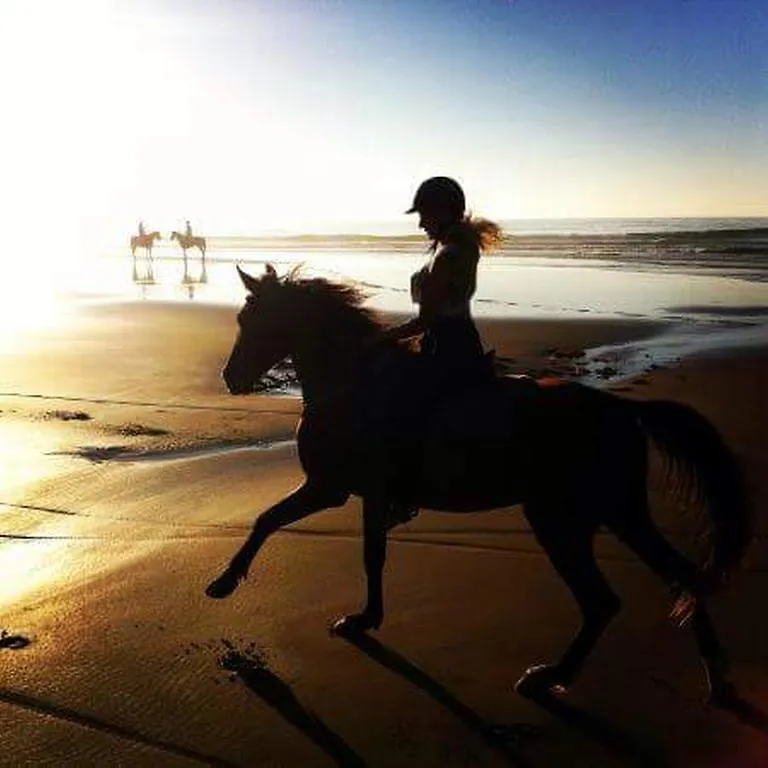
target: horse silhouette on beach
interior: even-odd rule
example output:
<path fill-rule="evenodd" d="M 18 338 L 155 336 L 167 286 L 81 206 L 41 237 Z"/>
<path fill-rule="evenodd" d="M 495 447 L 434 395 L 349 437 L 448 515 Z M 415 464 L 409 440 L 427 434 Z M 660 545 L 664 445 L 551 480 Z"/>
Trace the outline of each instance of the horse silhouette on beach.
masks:
<path fill-rule="evenodd" d="M 162 239 L 161 235 L 159 231 L 154 231 L 147 233 L 141 231 L 140 234 L 131 236 L 130 243 L 133 261 L 133 282 L 143 286 L 154 284 L 155 280 L 154 273 L 154 263 L 152 250 L 154 242 Z M 136 252 L 138 248 L 144 248 L 146 253 L 146 270 L 144 274 L 140 274 L 137 261 Z"/>
<path fill-rule="evenodd" d="M 620 609 L 620 601 L 597 566 L 592 541 L 598 529 L 605 526 L 623 542 L 672 590 L 674 622 L 691 626 L 705 670 L 711 703 L 729 707 L 738 697 L 728 674 L 728 664 L 705 603 L 739 566 L 752 537 L 752 517 L 739 466 L 714 426 L 692 407 L 667 400 L 637 401 L 570 381 L 547 386 L 506 376 L 454 392 L 436 402 L 428 387 L 417 396 L 422 357 L 401 344 L 370 345 L 382 328 L 375 314 L 361 305 L 366 297 L 354 287 L 293 272 L 281 279 L 269 264 L 263 277 L 253 277 L 237 268 L 248 295 L 238 316 L 239 332 L 222 376 L 232 394 L 248 394 L 268 370 L 290 355 L 303 390 L 304 408 L 297 434 L 299 460 L 307 477 L 302 485 L 258 517 L 250 536 L 206 591 L 213 599 L 229 596 L 247 576 L 253 560 L 271 533 L 319 511 L 345 504 L 351 494 L 362 497 L 364 563 L 368 597 L 361 611 L 341 618 L 333 627 L 337 633 L 354 634 L 381 627 L 384 616 L 382 585 L 389 511 L 393 502 L 446 512 L 469 513 L 520 504 L 537 540 L 574 597 L 583 615 L 580 628 L 559 661 L 529 667 L 515 686 L 520 693 L 532 697 L 564 691 L 575 681 L 593 647 Z M 647 489 L 649 438 L 668 462 L 671 473 L 685 481 L 685 495 L 700 498 L 707 512 L 707 559 L 699 566 L 665 540 L 649 515 Z M 375 393 L 384 388 L 390 400 Z"/>
<path fill-rule="evenodd" d="M 158 230 L 143 234 L 133 235 L 130 240 L 130 245 L 132 253 L 135 259 L 137 248 L 144 248 L 150 261 L 152 260 L 152 250 L 155 240 L 160 240 L 163 238 Z"/>
<path fill-rule="evenodd" d="M 183 283 L 199 282 L 203 283 L 207 282 L 206 259 L 207 244 L 205 237 L 193 235 L 189 235 L 173 230 L 170 236 L 170 240 L 178 242 L 183 251 L 184 269 Z M 189 277 L 188 264 L 188 258 L 187 251 L 191 248 L 198 248 L 201 254 L 201 272 L 199 278 L 195 280 Z"/>

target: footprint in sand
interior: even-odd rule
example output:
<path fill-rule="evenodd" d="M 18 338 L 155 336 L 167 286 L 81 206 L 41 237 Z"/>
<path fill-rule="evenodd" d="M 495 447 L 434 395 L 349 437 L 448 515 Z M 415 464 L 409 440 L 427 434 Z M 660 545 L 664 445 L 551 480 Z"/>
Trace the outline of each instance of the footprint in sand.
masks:
<path fill-rule="evenodd" d="M 93 418 L 87 413 L 83 411 L 55 410 L 53 411 L 44 411 L 43 418 L 48 419 L 52 419 L 64 421 L 88 421 Z"/>
<path fill-rule="evenodd" d="M 229 640 L 222 638 L 222 644 L 225 650 L 219 656 L 217 660 L 218 666 L 222 669 L 233 673 L 264 672 L 269 668 L 265 654 L 256 647 L 255 643 L 250 643 L 242 648 L 238 648 Z"/>
<path fill-rule="evenodd" d="M 130 423 L 113 428 L 115 433 L 125 436 L 164 436 L 172 433 L 167 430 L 160 428 L 151 427 L 139 424 Z"/>
<path fill-rule="evenodd" d="M 71 456 L 85 459 L 97 463 L 113 459 L 131 451 L 130 447 L 122 445 L 112 445 L 110 446 L 82 446 L 70 451 L 54 451 L 48 455 L 54 455 Z"/>
<path fill-rule="evenodd" d="M 6 648 L 12 650 L 19 650 L 25 648 L 30 645 L 32 641 L 30 638 L 20 634 L 13 634 L 5 630 L 0 631 L 0 649 Z"/>
<path fill-rule="evenodd" d="M 261 673 L 270 676 L 267 654 L 253 642 L 246 642 L 239 640 L 233 641 L 222 637 L 218 642 L 214 640 L 190 643 L 184 650 L 185 655 L 201 651 L 207 653 L 215 651 L 217 667 L 227 674 L 227 679 L 234 683 L 239 675 L 253 676 Z M 216 683 L 220 682 L 217 678 Z"/>

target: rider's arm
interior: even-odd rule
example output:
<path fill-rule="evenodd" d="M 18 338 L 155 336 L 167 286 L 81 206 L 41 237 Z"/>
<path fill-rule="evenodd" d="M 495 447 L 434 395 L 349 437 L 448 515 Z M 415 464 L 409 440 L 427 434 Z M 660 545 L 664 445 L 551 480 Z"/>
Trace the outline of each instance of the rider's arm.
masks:
<path fill-rule="evenodd" d="M 440 250 L 429 269 L 423 269 L 413 276 L 411 284 L 412 297 L 419 305 L 419 314 L 407 322 L 387 329 L 378 335 L 374 343 L 403 340 L 422 334 L 433 319 L 441 314 L 446 306 L 451 306 L 466 293 L 464 286 L 467 279 L 462 268 L 464 255 L 458 247 L 453 245 L 446 245 Z"/>
<path fill-rule="evenodd" d="M 422 317 L 419 315 L 402 324 L 388 328 L 380 334 L 378 341 L 384 342 L 393 341 L 397 341 L 414 337 L 424 332 L 424 325 Z"/>
<path fill-rule="evenodd" d="M 397 341 L 414 337 L 423 333 L 425 329 L 422 317 L 419 315 L 404 323 L 388 328 L 377 334 L 375 338 L 370 341 L 373 345 L 377 344 Z M 411 297 L 415 304 L 421 304 L 421 294 L 422 286 L 429 276 L 429 271 L 428 267 L 424 267 L 411 277 Z"/>

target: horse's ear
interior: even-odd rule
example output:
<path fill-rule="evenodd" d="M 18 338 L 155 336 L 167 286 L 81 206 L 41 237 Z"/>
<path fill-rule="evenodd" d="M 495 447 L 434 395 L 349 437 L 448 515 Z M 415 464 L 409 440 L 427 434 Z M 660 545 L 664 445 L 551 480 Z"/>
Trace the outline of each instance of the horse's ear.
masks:
<path fill-rule="evenodd" d="M 259 280 L 253 277 L 242 270 L 239 266 L 239 264 L 236 268 L 239 276 L 245 287 L 250 293 L 256 293 L 258 289 L 259 284 Z"/>
<path fill-rule="evenodd" d="M 265 265 L 265 276 L 271 280 L 277 280 L 277 272 L 275 268 L 271 263 L 267 262 Z"/>

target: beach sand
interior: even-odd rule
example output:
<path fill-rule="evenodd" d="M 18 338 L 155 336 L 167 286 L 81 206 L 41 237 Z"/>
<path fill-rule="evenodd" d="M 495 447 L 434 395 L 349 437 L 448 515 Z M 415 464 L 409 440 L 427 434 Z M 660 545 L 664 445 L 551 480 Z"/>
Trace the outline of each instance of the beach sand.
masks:
<path fill-rule="evenodd" d="M 691 404 L 713 421 L 742 461 L 758 512 L 758 537 L 743 572 L 712 603 L 712 611 L 734 663 L 734 679 L 752 708 L 738 716 L 708 708 L 692 638 L 667 620 L 670 602 L 664 586 L 609 534 L 595 542 L 601 565 L 625 607 L 606 633 L 569 696 L 548 709 L 521 698 L 510 687 L 528 665 L 558 656 L 579 622 L 577 608 L 515 508 L 466 517 L 427 512 L 391 533 L 386 575 L 387 618 L 381 630 L 355 643 L 329 635 L 330 621 L 360 606 L 363 593 L 359 501 L 319 514 L 272 537 L 237 593 L 225 601 L 208 600 L 203 589 L 239 546 L 257 514 L 301 482 L 292 436 L 301 408 L 297 398 L 270 395 L 228 396 L 219 375 L 234 338 L 236 309 L 201 305 L 140 303 L 91 305 L 64 323 L 0 354 L 0 510 L 2 514 L 0 609 L 2 676 L 0 687 L 1 764 L 108 765 L 374 766 L 477 765 L 595 766 L 600 765 L 756 766 L 768 765 L 768 619 L 764 610 L 768 576 L 768 449 L 768 354 L 761 350 L 712 356 L 649 372 L 613 388 L 633 398 L 668 398 Z M 581 349 L 655 332 L 651 323 L 585 320 L 483 322 L 484 339 L 515 372 L 567 370 Z M 672 540 L 689 547 L 697 521 L 666 493 L 657 467 L 650 479 L 655 518 Z"/>

